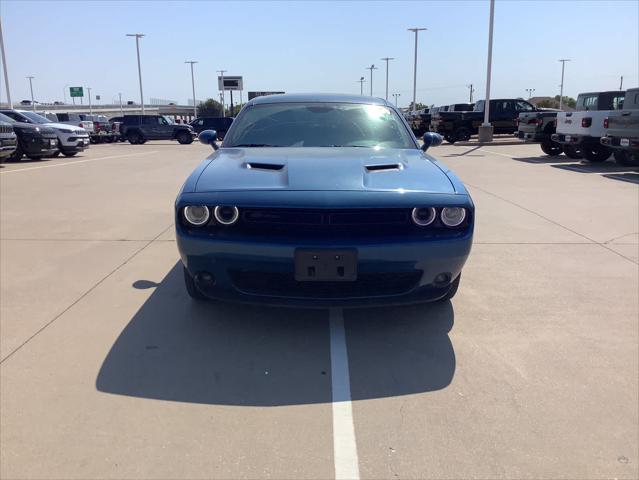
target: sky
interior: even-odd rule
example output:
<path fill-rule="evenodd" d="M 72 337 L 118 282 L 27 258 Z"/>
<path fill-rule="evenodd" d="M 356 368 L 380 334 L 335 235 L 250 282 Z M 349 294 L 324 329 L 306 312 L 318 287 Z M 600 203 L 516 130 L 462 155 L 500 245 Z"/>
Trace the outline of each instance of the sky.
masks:
<path fill-rule="evenodd" d="M 385 97 L 385 64 L 381 57 L 394 57 L 389 68 L 389 94 L 400 93 L 399 106 L 407 106 L 412 99 L 414 34 L 406 28 L 423 26 L 429 30 L 419 33 L 417 80 L 417 102 L 434 105 L 467 102 L 469 95 L 468 83 L 475 85 L 475 100 L 485 97 L 489 0 L 457 1 L 250 2 L 58 1 L 0 0 L 0 10 L 11 90 L 14 102 L 30 98 L 28 76 L 32 74 L 35 99 L 44 103 L 62 99 L 69 86 L 91 87 L 93 95 L 101 95 L 100 103 L 115 103 L 120 92 L 125 100 L 139 101 L 139 94 L 135 40 L 126 33 L 145 33 L 140 42 L 143 83 L 146 103 L 152 97 L 175 100 L 184 105 L 192 97 L 190 68 L 184 61 L 195 60 L 196 99 L 218 98 L 216 70 L 226 69 L 226 75 L 243 75 L 245 91 L 325 92 L 359 94 L 361 77 L 365 76 L 364 93 L 370 93 L 370 71 L 365 68 L 374 63 L 373 96 Z M 581 92 L 618 89 L 623 74 L 625 89 L 639 84 L 639 0 L 528 1 L 495 0 L 493 63 L 491 97 L 528 97 L 527 88 L 534 88 L 534 96 L 557 96 L 562 72 L 558 58 L 572 59 L 566 65 L 564 94 L 575 97 Z M 0 88 L 0 100 L 7 101 L 4 81 Z"/>

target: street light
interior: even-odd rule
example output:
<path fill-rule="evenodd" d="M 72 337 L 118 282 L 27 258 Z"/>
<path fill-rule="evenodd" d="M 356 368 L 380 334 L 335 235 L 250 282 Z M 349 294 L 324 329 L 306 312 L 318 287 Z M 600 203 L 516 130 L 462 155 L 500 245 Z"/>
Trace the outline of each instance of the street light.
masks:
<path fill-rule="evenodd" d="M 530 100 L 532 96 L 532 93 L 536 90 L 533 88 L 526 88 L 525 90 L 528 94 L 528 99 Z"/>
<path fill-rule="evenodd" d="M 190 64 L 192 81 L 193 104 L 194 118 L 198 117 L 197 116 L 197 111 L 195 95 L 194 80 L 194 76 L 193 65 L 199 62 L 195 61 L 186 61 L 183 63 L 187 63 Z"/>
<path fill-rule="evenodd" d="M 32 110 L 35 111 L 35 104 L 33 90 L 32 83 L 32 79 L 36 77 L 33 76 L 29 76 L 25 77 L 29 80 L 30 87 L 31 97 Z"/>
<path fill-rule="evenodd" d="M 559 111 L 560 110 L 562 110 L 563 100 L 564 75 L 565 66 L 565 62 L 568 62 L 572 60 L 568 59 L 559 59 L 558 61 L 562 63 L 561 83 L 560 88 Z"/>
<path fill-rule="evenodd" d="M 365 79 L 363 76 L 359 78 L 361 79 L 356 82 L 359 83 L 360 83 L 360 95 L 364 96 L 363 95 L 363 83 L 365 83 Z"/>
<path fill-rule="evenodd" d="M 225 111 L 224 104 L 225 100 L 224 95 L 224 74 L 227 70 L 219 70 L 216 72 L 220 73 L 222 86 L 221 96 L 222 110 L 222 117 L 225 117 Z"/>
<path fill-rule="evenodd" d="M 414 111 L 416 104 L 416 95 L 417 63 L 417 56 L 418 36 L 418 32 L 421 31 L 428 30 L 425 28 L 420 28 L 414 27 L 416 28 L 410 28 L 407 30 L 415 33 L 414 61 L 414 76 L 413 95 L 412 108 Z"/>
<path fill-rule="evenodd" d="M 392 94 L 395 98 L 395 105 L 397 108 L 398 104 L 398 97 L 402 95 L 399 93 L 394 93 Z"/>
<path fill-rule="evenodd" d="M 66 90 L 69 85 L 68 84 L 64 86 L 63 91 L 64 104 L 66 105 Z"/>
<path fill-rule="evenodd" d="M 370 96 L 374 95 L 373 94 L 373 70 L 378 68 L 373 64 L 369 67 L 367 67 L 365 68 L 370 70 Z"/>
<path fill-rule="evenodd" d="M 145 113 L 143 92 L 142 81 L 141 67 L 140 58 L 139 43 L 139 39 L 145 36 L 145 34 L 136 33 L 134 34 L 126 34 L 126 36 L 131 37 L 135 37 L 136 41 L 137 61 L 138 65 L 139 81 L 140 93 L 141 107 L 142 115 L 146 114 Z"/>
<path fill-rule="evenodd" d="M 395 59 L 392 57 L 385 57 L 380 60 L 384 60 L 386 63 L 386 89 L 385 100 L 388 101 L 388 89 L 389 69 L 389 61 Z"/>
<path fill-rule="evenodd" d="M 91 87 L 87 87 L 89 103 L 89 114 L 92 115 L 92 110 L 91 93 Z"/>
<path fill-rule="evenodd" d="M 7 66 L 7 62 L 5 53 L 1 19 L 0 20 L 0 50 L 2 59 L 4 75 L 5 84 L 7 95 L 7 99 L 9 108 L 12 109 L 13 107 L 10 92 L 8 75 Z"/>
<path fill-rule="evenodd" d="M 479 126 L 478 133 L 478 138 L 479 142 L 491 142 L 493 138 L 493 128 L 489 121 L 490 99 L 490 85 L 491 79 L 492 57 L 493 35 L 494 13 L 494 0 L 490 0 L 489 29 L 488 49 L 487 66 L 487 70 L 486 93 L 484 107 L 484 120 L 483 124 Z"/>

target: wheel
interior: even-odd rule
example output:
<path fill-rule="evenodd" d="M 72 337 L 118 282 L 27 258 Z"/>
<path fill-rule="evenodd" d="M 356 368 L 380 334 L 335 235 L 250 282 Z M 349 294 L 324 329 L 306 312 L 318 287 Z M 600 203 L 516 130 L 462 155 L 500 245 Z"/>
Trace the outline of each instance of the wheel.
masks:
<path fill-rule="evenodd" d="M 451 144 L 454 144 L 455 142 L 455 137 L 451 135 L 448 135 L 444 137 L 447 142 Z"/>
<path fill-rule="evenodd" d="M 468 141 L 471 137 L 471 131 L 464 127 L 460 127 L 455 131 L 454 136 L 455 140 L 458 141 Z"/>
<path fill-rule="evenodd" d="M 571 145 L 563 145 L 563 151 L 565 155 L 572 159 L 581 159 L 583 155 L 581 149 Z"/>
<path fill-rule="evenodd" d="M 27 153 L 27 157 L 32 160 L 40 160 L 45 157 L 43 156 L 45 155 L 28 155 Z"/>
<path fill-rule="evenodd" d="M 639 165 L 639 154 L 633 154 L 625 150 L 615 150 L 613 154 L 616 162 L 621 165 L 628 166 L 635 166 Z"/>
<path fill-rule="evenodd" d="M 111 143 L 113 142 L 113 138 L 110 136 L 108 136 L 104 138 L 105 143 Z"/>
<path fill-rule="evenodd" d="M 461 276 L 461 272 L 460 275 L 451 283 L 450 288 L 446 295 L 439 300 L 440 301 L 446 301 L 452 299 L 455 295 L 456 294 L 459 287 Z"/>
<path fill-rule="evenodd" d="M 184 280 L 186 289 L 190 297 L 196 300 L 201 301 L 207 300 L 207 296 L 206 298 L 197 287 L 193 278 L 186 268 L 183 267 Z"/>
<path fill-rule="evenodd" d="M 187 132 L 179 132 L 176 137 L 179 143 L 182 144 L 188 144 L 192 143 L 192 136 Z"/>
<path fill-rule="evenodd" d="M 65 157 L 72 157 L 76 155 L 78 153 L 76 152 L 62 152 Z"/>
<path fill-rule="evenodd" d="M 141 144 L 143 139 L 139 132 L 134 131 L 127 133 L 127 138 L 130 144 Z"/>
<path fill-rule="evenodd" d="M 18 144 L 16 150 L 5 160 L 8 162 L 16 162 L 20 161 L 24 154 L 22 149 L 19 143 Z"/>
<path fill-rule="evenodd" d="M 609 158 L 611 154 L 611 150 L 609 148 L 599 144 L 590 144 L 585 146 L 582 151 L 585 159 L 591 162 L 598 163 L 603 162 Z"/>
<path fill-rule="evenodd" d="M 60 155 L 60 151 L 58 149 L 57 151 L 47 156 L 47 158 L 54 158 L 59 156 Z"/>
<path fill-rule="evenodd" d="M 550 156 L 557 156 L 562 153 L 562 149 L 561 145 L 555 142 L 549 141 L 544 141 L 539 145 L 544 153 Z"/>

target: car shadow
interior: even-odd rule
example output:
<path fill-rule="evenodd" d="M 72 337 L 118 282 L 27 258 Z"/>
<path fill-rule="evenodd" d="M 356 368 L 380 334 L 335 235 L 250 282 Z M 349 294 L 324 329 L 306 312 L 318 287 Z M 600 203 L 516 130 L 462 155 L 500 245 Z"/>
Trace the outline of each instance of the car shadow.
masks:
<path fill-rule="evenodd" d="M 105 358 L 96 379 L 96 387 L 100 392 L 144 398 L 193 403 L 244 406 L 270 406 L 324 403 L 331 402 L 331 367 L 328 313 L 326 309 L 294 309 L 191 301 L 184 290 L 181 265 L 178 261 L 120 334 Z M 454 313 L 450 301 L 420 306 L 344 310 L 345 325 L 349 359 L 352 400 L 359 400 L 419 393 L 445 388 L 452 380 L 455 369 L 455 355 L 448 333 L 453 324 Z M 153 282 L 138 280 L 133 288 L 153 288 Z"/>
<path fill-rule="evenodd" d="M 629 172 L 639 170 L 639 166 L 627 166 L 619 165 L 613 161 L 605 161 L 607 162 L 595 163 L 584 162 L 570 165 L 551 165 L 552 167 L 582 173 L 606 173 Z"/>
<path fill-rule="evenodd" d="M 604 174 L 601 176 L 615 180 L 627 182 L 637 184 L 639 184 L 639 173 L 614 173 L 610 174 Z"/>
<path fill-rule="evenodd" d="M 549 156 L 541 153 L 539 157 L 513 157 L 513 160 L 526 163 L 539 164 L 553 164 L 572 163 L 579 162 L 579 159 L 574 159 L 564 156 Z"/>

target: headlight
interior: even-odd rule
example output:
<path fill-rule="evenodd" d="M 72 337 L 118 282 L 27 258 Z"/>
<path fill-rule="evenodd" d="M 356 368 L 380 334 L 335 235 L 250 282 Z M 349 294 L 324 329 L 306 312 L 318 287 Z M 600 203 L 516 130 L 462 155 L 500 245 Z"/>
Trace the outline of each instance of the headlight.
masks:
<path fill-rule="evenodd" d="M 229 225 L 233 224 L 238 220 L 239 216 L 239 211 L 237 207 L 233 206 L 216 206 L 214 210 L 214 216 L 216 220 L 220 223 L 224 225 Z"/>
<path fill-rule="evenodd" d="M 201 205 L 195 205 L 193 206 L 188 206 L 184 208 L 183 213 L 186 220 L 191 224 L 195 226 L 200 226 L 206 224 L 210 217 L 209 209 L 205 206 Z"/>
<path fill-rule="evenodd" d="M 466 209 L 459 207 L 446 207 L 442 209 L 441 215 L 441 219 L 444 224 L 449 227 L 455 227 L 461 224 L 464 220 L 466 216 Z"/>
<path fill-rule="evenodd" d="M 40 127 L 35 127 L 35 131 L 38 132 L 40 132 Z"/>
<path fill-rule="evenodd" d="M 58 132 L 70 134 L 74 132 L 72 129 L 68 129 L 56 128 L 56 129 Z"/>
<path fill-rule="evenodd" d="M 411 216 L 413 221 L 416 225 L 423 226 L 427 226 L 431 224 L 435 220 L 436 216 L 436 212 L 435 208 L 431 207 L 427 207 L 425 208 L 413 208 Z"/>

